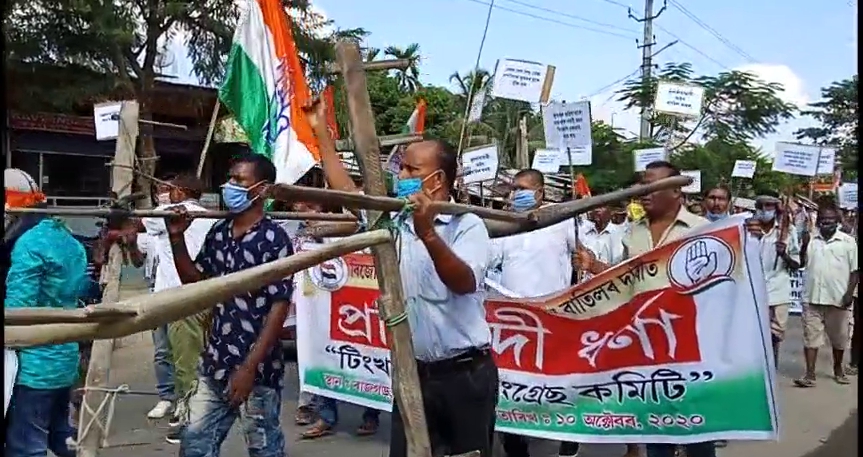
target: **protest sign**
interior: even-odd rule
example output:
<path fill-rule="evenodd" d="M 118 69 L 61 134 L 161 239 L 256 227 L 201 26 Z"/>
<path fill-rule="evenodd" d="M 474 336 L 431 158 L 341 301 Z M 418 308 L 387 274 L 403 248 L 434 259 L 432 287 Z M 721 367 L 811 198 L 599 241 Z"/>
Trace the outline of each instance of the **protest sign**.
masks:
<path fill-rule="evenodd" d="M 115 102 L 107 102 L 94 104 L 94 128 L 97 141 L 109 140 L 116 139 L 119 134 L 119 121 L 122 102 L 119 101 Z"/>
<path fill-rule="evenodd" d="M 462 157 L 462 179 L 465 184 L 469 184 L 494 179 L 497 173 L 498 167 L 498 152 L 497 145 L 488 145 L 464 151 Z"/>
<path fill-rule="evenodd" d="M 699 117 L 701 113 L 704 91 L 703 87 L 691 84 L 660 81 L 657 85 L 656 97 L 653 111 L 686 117 Z"/>
<path fill-rule="evenodd" d="M 831 175 L 834 173 L 836 156 L 836 152 L 834 148 L 826 147 L 821 147 L 819 157 L 816 175 Z"/>
<path fill-rule="evenodd" d="M 557 173 L 563 164 L 561 151 L 556 149 L 537 149 L 534 154 L 534 155 L 531 167 L 532 168 L 543 173 Z"/>
<path fill-rule="evenodd" d="M 820 167 L 819 160 L 820 155 L 823 149 L 830 149 L 814 145 L 806 145 L 784 142 L 777 142 L 775 154 L 771 170 L 785 173 L 810 177 L 815 176 Z"/>
<path fill-rule="evenodd" d="M 791 293 L 791 303 L 788 311 L 793 314 L 801 314 L 803 302 L 802 297 L 804 287 L 805 273 L 805 269 L 799 269 L 790 271 Z"/>
<path fill-rule="evenodd" d="M 667 152 L 664 147 L 658 148 L 642 149 L 633 151 L 634 163 L 635 172 L 643 172 L 648 164 L 655 161 L 661 161 L 666 160 Z"/>
<path fill-rule="evenodd" d="M 844 209 L 855 210 L 858 208 L 858 184 L 849 182 L 847 183 L 843 183 L 839 186 L 838 193 L 839 206 Z"/>
<path fill-rule="evenodd" d="M 574 149 L 592 146 L 591 131 L 591 113 L 589 100 L 571 103 L 559 102 L 551 102 L 542 108 L 542 114 L 547 148 L 564 151 L 568 148 Z"/>
<path fill-rule="evenodd" d="M 722 439 L 775 440 L 778 426 L 767 303 L 766 283 L 761 272 L 757 245 L 744 243 L 743 217 L 733 217 L 696 230 L 692 234 L 616 266 L 579 285 L 539 299 L 489 298 L 486 303 L 492 351 L 500 371 L 500 396 L 497 408 L 496 430 L 525 436 L 584 443 L 689 443 Z M 355 253 L 323 263 L 303 273 L 303 293 L 297 296 L 299 367 L 303 391 L 382 410 L 391 410 L 391 361 L 387 343 L 389 334 L 377 313 L 377 280 L 372 256 Z M 428 325 L 418 322 L 408 307 L 410 326 Z"/>
<path fill-rule="evenodd" d="M 513 59 L 502 59 L 497 62 L 494 75 L 491 96 L 496 97 L 533 103 L 539 103 L 542 96 L 543 86 L 548 70 L 547 66 L 539 63 Z"/>
<path fill-rule="evenodd" d="M 734 166 L 731 176 L 743 178 L 752 179 L 754 175 L 756 170 L 757 162 L 750 160 L 736 160 Z"/>
<path fill-rule="evenodd" d="M 695 194 L 702 192 L 701 174 L 701 170 L 687 170 L 679 172 L 681 175 L 686 176 L 693 178 L 693 182 L 690 184 L 681 188 L 682 193 Z"/>

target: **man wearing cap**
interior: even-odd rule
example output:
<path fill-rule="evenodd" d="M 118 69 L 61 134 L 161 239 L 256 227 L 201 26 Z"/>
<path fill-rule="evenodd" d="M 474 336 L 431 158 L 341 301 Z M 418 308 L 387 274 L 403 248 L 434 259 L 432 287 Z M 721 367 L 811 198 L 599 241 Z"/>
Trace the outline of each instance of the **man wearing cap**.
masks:
<path fill-rule="evenodd" d="M 791 272 L 800 268 L 800 246 L 797 234 L 793 227 L 786 227 L 784 235 L 780 221 L 784 215 L 779 198 L 774 195 L 762 195 L 755 199 L 755 216 L 747 224 L 748 231 L 759 241 L 761 264 L 766 282 L 768 294 L 771 331 L 773 346 L 774 363 L 778 365 L 779 348 L 785 332 L 791 300 Z"/>
<path fill-rule="evenodd" d="M 18 217 L 6 214 L 3 253 L 9 269 L 4 268 L 6 291 L 4 305 L 6 309 L 28 307 L 74 309 L 90 283 L 86 273 L 87 261 L 85 250 L 60 220 L 42 215 L 25 215 Z M 27 457 L 37 455 L 46 455 L 49 450 L 58 457 L 74 457 L 75 453 L 67 444 L 73 433 L 69 420 L 71 389 L 77 380 L 79 359 L 78 344 L 74 342 L 18 349 L 18 372 L 6 417 L 7 421 L 5 455 L 11 457 Z M 5 208 L 40 207 L 46 200 L 31 176 L 19 169 L 5 169 Z"/>

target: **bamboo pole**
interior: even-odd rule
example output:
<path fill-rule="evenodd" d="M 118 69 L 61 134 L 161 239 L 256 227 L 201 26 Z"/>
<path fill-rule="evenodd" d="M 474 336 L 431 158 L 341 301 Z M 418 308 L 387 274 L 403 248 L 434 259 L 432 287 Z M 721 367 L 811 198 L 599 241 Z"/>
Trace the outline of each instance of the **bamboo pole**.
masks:
<path fill-rule="evenodd" d="M 346 91 L 352 138 L 357 147 L 355 153 L 361 167 L 365 194 L 370 197 L 387 195 L 380 158 L 380 152 L 366 80 L 358 43 L 341 39 L 336 45 L 336 55 L 342 74 Z M 393 365 L 392 388 L 404 425 L 408 457 L 432 457 L 431 448 L 409 325 L 402 323 L 391 328 L 391 356 Z M 380 293 L 378 305 L 383 317 L 400 316 L 406 311 L 396 248 L 394 242 L 379 245 L 372 248 Z M 374 212 L 369 216 L 374 221 L 381 214 Z M 391 211 L 397 208 L 374 208 L 380 211 Z"/>
<path fill-rule="evenodd" d="M 365 71 L 396 70 L 403 70 L 409 68 L 412 62 L 411 59 L 388 59 L 386 60 L 380 60 L 367 62 L 363 62 L 362 67 Z M 342 69 L 339 63 L 330 63 L 327 67 L 327 71 L 332 74 L 338 74 L 342 72 Z"/>
<path fill-rule="evenodd" d="M 4 325 L 33 325 L 57 323 L 78 323 L 97 322 L 121 319 L 136 315 L 137 311 L 120 308 L 106 303 L 98 306 L 72 310 L 48 308 L 20 308 L 4 309 Z"/>
<path fill-rule="evenodd" d="M 398 134 L 378 137 L 380 147 L 389 147 L 413 143 L 421 141 L 424 139 L 422 134 L 410 133 L 405 134 Z M 340 152 L 352 152 L 355 148 L 354 144 L 351 139 L 336 140 L 336 150 Z"/>
<path fill-rule="evenodd" d="M 104 208 L 11 208 L 5 211 L 12 214 L 42 214 L 56 216 L 77 216 L 110 217 L 114 216 L 144 218 L 166 218 L 176 215 L 172 211 L 162 210 L 141 210 L 125 211 L 120 209 Z M 355 217 L 349 214 L 316 213 L 312 212 L 267 212 L 267 216 L 274 220 L 339 221 L 356 221 Z M 229 211 L 211 211 L 191 211 L 187 213 L 190 218 L 224 219 L 233 216 Z"/>
<path fill-rule="evenodd" d="M 290 202 L 297 201 L 304 201 L 323 202 L 352 209 L 365 209 L 375 211 L 397 212 L 405 208 L 405 200 L 379 195 L 362 194 L 354 192 L 296 186 L 283 184 L 276 184 L 268 188 L 268 197 L 278 200 Z M 445 202 L 435 202 L 434 206 L 440 214 L 450 214 L 454 215 L 472 213 L 482 218 L 517 223 L 528 223 L 532 220 L 530 215 L 522 213 L 516 213 L 464 204 Z M 368 164 L 368 168 L 373 166 L 378 170 L 382 169 L 379 164 Z"/>
<path fill-rule="evenodd" d="M 197 168 L 196 175 L 199 179 L 201 177 L 208 153 L 208 150 L 211 143 L 218 119 L 218 115 L 220 107 L 220 99 L 217 97 L 212 113 L 205 140 L 200 156 Z"/>
<path fill-rule="evenodd" d="M 108 386 L 114 344 L 114 340 L 101 340 L 93 342 L 79 419 L 79 424 L 101 423 L 107 418 L 93 416 L 102 414 L 97 412 L 108 394 L 105 390 Z M 119 117 L 119 127 L 114 160 L 115 164 L 131 166 L 134 162 L 138 134 L 139 104 L 135 101 L 122 102 Z M 120 273 L 123 262 L 123 252 L 119 245 L 113 244 L 109 250 L 108 263 L 102 274 L 102 281 L 107 283 L 102 298 L 103 303 L 112 304 L 119 301 Z M 83 426 L 78 428 L 78 457 L 97 457 L 100 448 L 107 437 L 103 436 L 103 429 L 98 426 L 88 428 Z M 129 168 L 113 167 L 112 172 L 112 188 L 119 198 L 130 195 L 132 182 L 134 175 Z"/>
<path fill-rule="evenodd" d="M 492 238 L 504 237 L 520 233 L 528 232 L 551 226 L 599 207 L 622 201 L 629 201 L 634 198 L 649 194 L 656 191 L 685 186 L 692 183 L 691 177 L 681 175 L 662 179 L 649 184 L 638 184 L 626 189 L 619 190 L 601 195 L 545 206 L 531 212 L 524 222 L 510 222 L 485 219 L 484 222 Z M 346 236 L 358 230 L 356 223 L 342 222 L 337 223 L 322 223 L 306 228 L 305 234 L 316 237 L 333 237 Z"/>
<path fill-rule="evenodd" d="M 133 334 L 150 329 L 197 314 L 237 295 L 260 288 L 298 272 L 332 259 L 392 240 L 390 233 L 385 230 L 377 230 L 352 236 L 327 244 L 320 249 L 303 252 L 235 273 L 153 293 L 129 298 L 116 304 L 115 308 L 135 312 L 133 317 L 106 323 L 91 323 L 18 326 L 5 325 L 4 342 L 6 348 L 17 348 L 78 341 L 111 339 Z"/>

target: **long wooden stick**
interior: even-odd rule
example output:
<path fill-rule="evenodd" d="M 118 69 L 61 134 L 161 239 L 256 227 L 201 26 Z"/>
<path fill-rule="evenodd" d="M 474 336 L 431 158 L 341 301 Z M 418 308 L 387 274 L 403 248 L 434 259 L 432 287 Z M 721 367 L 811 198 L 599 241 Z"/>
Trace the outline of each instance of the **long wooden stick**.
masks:
<path fill-rule="evenodd" d="M 137 333 L 197 314 L 237 295 L 260 288 L 330 259 L 338 257 L 393 240 L 388 230 L 377 230 L 352 236 L 326 245 L 319 249 L 304 252 L 235 273 L 149 294 L 129 298 L 116 304 L 116 308 L 135 312 L 134 317 L 105 323 L 32 325 L 26 326 L 5 326 L 4 343 L 6 348 L 35 346 L 48 344 L 116 338 Z"/>
<path fill-rule="evenodd" d="M 365 194 L 380 199 L 387 193 L 380 158 L 380 153 L 371 104 L 358 43 L 342 39 L 336 45 L 337 61 L 341 69 L 346 91 L 352 138 L 357 147 L 355 153 L 362 171 Z M 392 389 L 404 426 L 408 457 L 432 457 L 431 448 L 409 325 L 405 322 L 391 328 L 391 356 L 393 364 Z M 406 312 L 398 258 L 394 241 L 372 247 L 380 294 L 377 305 L 383 318 L 400 316 Z M 392 206 L 372 208 L 378 211 L 396 211 L 405 204 L 395 198 L 397 207 Z M 371 212 L 371 220 L 375 220 L 381 213 Z"/>
<path fill-rule="evenodd" d="M 48 308 L 20 308 L 4 309 L 4 325 L 35 325 L 57 323 L 83 323 L 116 320 L 137 315 L 136 310 L 122 309 L 104 302 L 97 307 L 71 310 Z"/>
<path fill-rule="evenodd" d="M 685 186 L 692 182 L 692 178 L 685 176 L 675 176 L 662 179 L 649 184 L 638 184 L 629 188 L 620 190 L 605 194 L 577 200 L 550 205 L 534 210 L 524 222 L 519 223 L 491 220 L 483 220 L 492 239 L 531 231 L 551 226 L 597 208 L 621 201 L 627 201 L 656 191 Z M 357 231 L 356 223 L 343 223 L 322 223 L 306 229 L 305 233 L 310 236 L 319 237 L 331 237 L 346 236 Z"/>
<path fill-rule="evenodd" d="M 10 208 L 5 212 L 15 214 L 41 214 L 57 216 L 82 216 L 103 217 L 120 216 L 142 218 L 164 218 L 173 216 L 174 212 L 163 210 L 140 210 L 126 211 L 108 208 Z M 267 212 L 267 216 L 275 220 L 336 221 L 356 221 L 355 217 L 349 214 L 340 214 L 305 212 Z M 224 219 L 233 216 L 229 211 L 211 211 L 191 211 L 187 213 L 190 218 Z"/>
<path fill-rule="evenodd" d="M 211 116 L 211 118 L 203 147 L 201 152 L 197 169 L 196 175 L 199 179 L 201 177 L 206 160 L 209 147 L 213 137 L 218 117 L 220 106 L 220 101 L 217 96 Z"/>

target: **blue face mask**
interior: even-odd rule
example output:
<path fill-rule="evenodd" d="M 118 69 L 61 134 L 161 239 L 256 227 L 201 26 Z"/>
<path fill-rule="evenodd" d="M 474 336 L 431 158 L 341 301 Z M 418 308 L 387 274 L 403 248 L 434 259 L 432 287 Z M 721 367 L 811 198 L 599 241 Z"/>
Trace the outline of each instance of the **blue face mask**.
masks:
<path fill-rule="evenodd" d="M 222 197 L 229 211 L 234 214 L 239 214 L 249 209 L 257 198 L 251 199 L 249 198 L 248 194 L 250 190 L 258 185 L 257 184 L 249 188 L 243 187 L 229 182 L 222 185 Z"/>
<path fill-rule="evenodd" d="M 776 210 L 756 210 L 755 217 L 763 222 L 767 222 L 775 220 Z"/>
<path fill-rule="evenodd" d="M 515 191 L 512 202 L 512 207 L 515 212 L 525 212 L 535 207 L 537 202 L 536 199 L 536 191 L 525 189 L 520 189 Z"/>
<path fill-rule="evenodd" d="M 705 216 L 709 221 L 713 222 L 717 221 L 722 220 L 728 217 L 728 213 L 712 213 L 708 211 L 709 212 L 706 212 Z"/>
<path fill-rule="evenodd" d="M 396 194 L 397 198 L 406 198 L 421 191 L 423 187 L 423 183 L 438 172 L 436 171 L 424 178 L 413 177 L 404 179 L 398 178 L 396 180 Z M 430 192 L 433 193 L 438 189 L 436 188 Z"/>

